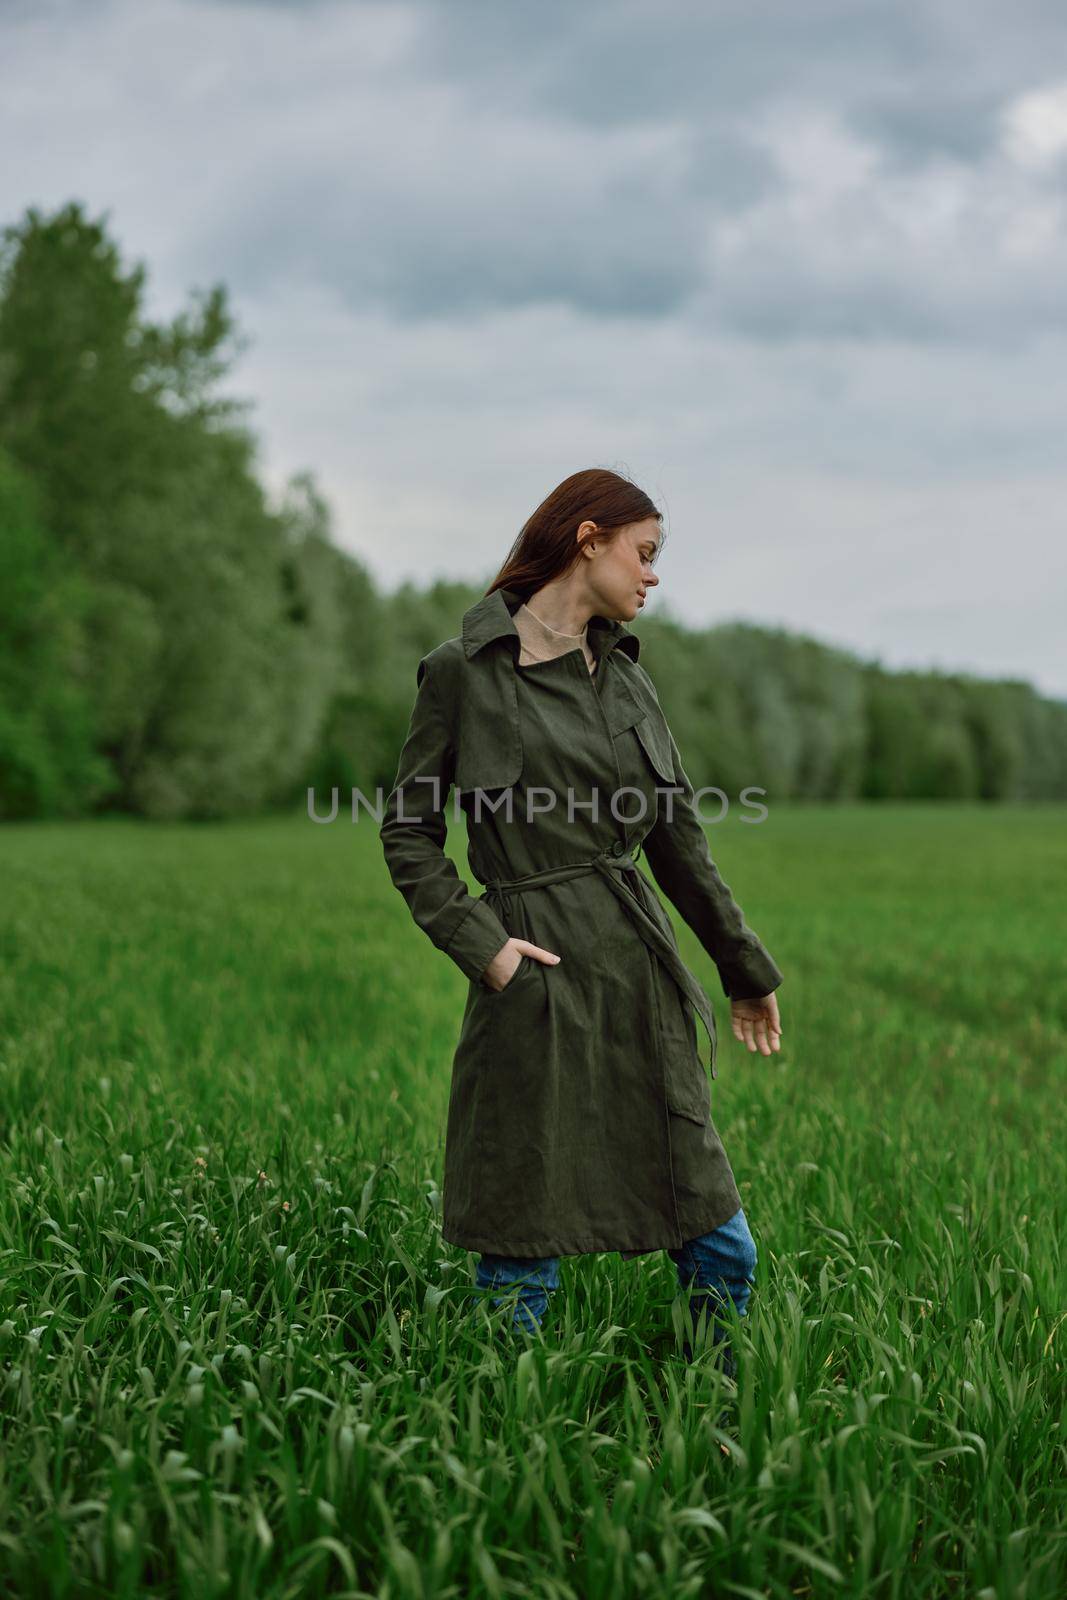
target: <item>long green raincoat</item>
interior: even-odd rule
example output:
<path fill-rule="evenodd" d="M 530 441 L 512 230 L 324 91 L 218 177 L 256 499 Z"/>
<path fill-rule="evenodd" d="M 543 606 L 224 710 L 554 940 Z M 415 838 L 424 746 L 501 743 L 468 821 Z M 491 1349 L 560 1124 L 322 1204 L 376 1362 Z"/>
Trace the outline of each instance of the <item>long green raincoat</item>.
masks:
<path fill-rule="evenodd" d="M 416 923 L 470 980 L 453 1062 L 444 1165 L 442 1237 L 465 1249 L 525 1257 L 617 1251 L 625 1258 L 681 1244 L 726 1222 L 742 1204 L 732 1170 L 711 1116 L 709 1082 L 698 1045 L 697 1020 L 708 1034 L 711 1076 L 715 1074 L 715 1018 L 708 996 L 680 957 L 672 923 L 634 855 L 642 846 L 655 880 L 713 958 L 727 997 L 764 997 L 783 976 L 750 927 L 713 862 L 686 773 L 651 679 L 638 662 L 639 638 L 619 622 L 591 616 L 587 636 L 598 665 L 592 676 L 580 648 L 530 666 L 518 666 L 520 640 L 511 614 L 526 596 L 503 587 L 465 612 L 461 636 L 442 643 L 418 662 L 416 702 L 379 833 L 389 870 Z M 524 955 L 503 990 L 490 989 L 481 975 L 510 936 L 526 939 L 562 957 L 554 966 Z M 467 825 L 469 868 L 485 892 L 473 897 L 444 850 L 448 798 L 452 788 Z"/>

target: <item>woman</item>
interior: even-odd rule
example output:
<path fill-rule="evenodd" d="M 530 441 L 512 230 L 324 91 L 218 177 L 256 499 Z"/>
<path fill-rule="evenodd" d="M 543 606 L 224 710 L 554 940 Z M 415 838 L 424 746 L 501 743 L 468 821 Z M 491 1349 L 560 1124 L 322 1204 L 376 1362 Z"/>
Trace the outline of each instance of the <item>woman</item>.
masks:
<path fill-rule="evenodd" d="M 485 596 L 464 614 L 462 634 L 434 648 L 418 662 L 416 701 L 380 833 L 389 872 L 417 924 L 470 981 L 453 1063 L 444 1163 L 443 1238 L 478 1254 L 477 1287 L 520 1291 L 513 1321 L 531 1330 L 541 1322 L 562 1255 L 616 1251 L 625 1259 L 665 1248 L 675 1262 L 694 1320 L 730 1300 L 744 1315 L 757 1255 L 731 1168 L 710 1114 L 709 1085 L 698 1050 L 697 1017 L 709 1036 L 711 1077 L 715 1074 L 715 1018 L 707 995 L 681 959 L 671 921 L 635 857 L 642 846 L 655 879 L 713 959 L 730 1002 L 733 1034 L 753 1052 L 778 1050 L 781 1031 L 775 995 L 783 976 L 750 927 L 714 865 L 678 749 L 629 628 L 653 586 L 662 536 L 662 514 L 639 488 L 612 471 L 593 469 L 568 476 L 531 515 Z M 475 899 L 444 852 L 446 802 L 452 785 L 467 823 L 469 866 L 486 892 Z"/>

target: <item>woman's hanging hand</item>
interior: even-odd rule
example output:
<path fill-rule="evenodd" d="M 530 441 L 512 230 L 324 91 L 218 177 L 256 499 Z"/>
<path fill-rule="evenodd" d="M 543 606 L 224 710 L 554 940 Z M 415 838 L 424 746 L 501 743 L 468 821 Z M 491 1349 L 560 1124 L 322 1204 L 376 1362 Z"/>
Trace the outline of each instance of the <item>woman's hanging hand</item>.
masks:
<path fill-rule="evenodd" d="M 775 992 L 761 998 L 751 999 L 730 999 L 732 1032 L 737 1040 L 746 1044 L 752 1053 L 757 1049 L 766 1056 L 780 1049 L 781 1026 Z"/>
<path fill-rule="evenodd" d="M 520 938 L 510 938 L 484 970 L 482 980 L 485 986 L 497 992 L 505 988 L 517 970 L 523 955 L 527 955 L 545 964 L 554 965 L 559 963 L 561 956 Z"/>

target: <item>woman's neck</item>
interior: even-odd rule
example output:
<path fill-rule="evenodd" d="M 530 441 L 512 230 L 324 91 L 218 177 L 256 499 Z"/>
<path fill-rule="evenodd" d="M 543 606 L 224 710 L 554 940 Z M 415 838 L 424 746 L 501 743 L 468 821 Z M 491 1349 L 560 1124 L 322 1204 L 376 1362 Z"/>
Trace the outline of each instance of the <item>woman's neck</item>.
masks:
<path fill-rule="evenodd" d="M 588 627 L 583 627 L 580 633 L 569 633 L 549 627 L 527 603 L 522 603 L 514 612 L 513 619 L 520 641 L 519 665 L 527 665 L 561 656 L 580 649 L 591 672 L 595 669 L 595 660 L 588 637 Z"/>
<path fill-rule="evenodd" d="M 585 636 L 591 612 L 587 606 L 577 596 L 569 595 L 565 592 L 552 592 L 552 586 L 546 586 L 531 596 L 524 604 L 526 612 L 553 635 L 577 641 Z"/>

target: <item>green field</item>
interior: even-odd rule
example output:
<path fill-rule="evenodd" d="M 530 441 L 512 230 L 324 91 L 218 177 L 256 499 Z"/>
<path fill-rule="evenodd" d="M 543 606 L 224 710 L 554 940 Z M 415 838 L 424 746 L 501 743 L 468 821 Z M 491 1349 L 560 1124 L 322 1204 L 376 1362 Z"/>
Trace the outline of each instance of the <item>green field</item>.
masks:
<path fill-rule="evenodd" d="M 737 1345 L 737 1391 L 706 1356 L 687 1368 L 672 1337 L 673 1264 L 666 1255 L 565 1258 L 544 1335 L 499 1342 L 507 1308 L 461 1323 L 475 1259 L 439 1240 L 443 1123 L 466 980 L 419 932 L 386 874 L 373 821 L 317 828 L 303 817 L 207 826 L 108 821 L 9 826 L 0 831 L 0 1172 L 5 1200 L 0 1225 L 0 1593 L 21 1595 L 446 1596 L 874 1596 L 1061 1597 L 1067 1590 L 1064 1421 L 1067 996 L 1064 951 L 1067 809 L 1055 806 L 779 807 L 757 828 L 732 821 L 708 831 L 721 870 L 783 971 L 781 1055 L 750 1055 L 732 1039 L 716 971 L 682 924 L 681 947 L 719 1011 L 720 1057 L 712 1104 L 760 1252 L 757 1287 Z"/>

